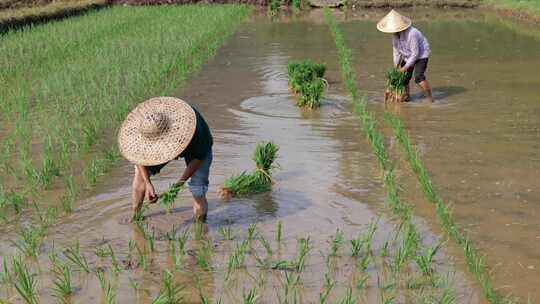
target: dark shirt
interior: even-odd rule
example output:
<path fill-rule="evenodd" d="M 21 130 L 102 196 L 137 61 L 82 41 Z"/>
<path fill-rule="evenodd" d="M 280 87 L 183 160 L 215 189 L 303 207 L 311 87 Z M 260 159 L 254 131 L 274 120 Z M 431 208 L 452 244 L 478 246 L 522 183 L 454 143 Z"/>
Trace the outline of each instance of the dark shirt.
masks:
<path fill-rule="evenodd" d="M 178 156 L 184 158 L 187 160 L 195 159 L 204 160 L 207 156 L 210 151 L 213 144 L 213 139 L 208 125 L 202 116 L 196 108 L 192 106 L 193 109 L 196 115 L 197 124 L 196 125 L 196 129 L 191 141 L 184 151 Z"/>

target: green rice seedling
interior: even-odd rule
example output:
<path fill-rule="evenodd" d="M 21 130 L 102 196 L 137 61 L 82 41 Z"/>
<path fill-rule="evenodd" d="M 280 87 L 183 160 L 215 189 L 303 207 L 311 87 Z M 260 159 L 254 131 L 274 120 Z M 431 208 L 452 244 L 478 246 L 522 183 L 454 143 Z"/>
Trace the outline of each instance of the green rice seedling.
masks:
<path fill-rule="evenodd" d="M 434 256 L 435 256 L 441 247 L 443 243 L 439 243 L 434 247 L 426 248 L 423 254 L 418 254 L 415 256 L 415 260 L 418 266 L 422 272 L 425 276 L 431 276 L 433 273 L 432 265 Z"/>
<path fill-rule="evenodd" d="M 245 240 L 238 244 L 237 245 L 235 250 L 230 256 L 228 262 L 228 267 L 227 274 L 226 278 L 228 279 L 229 277 L 235 269 L 237 269 L 241 268 L 245 266 L 245 259 L 249 244 L 246 240 Z"/>
<path fill-rule="evenodd" d="M 211 259 L 212 259 L 213 251 L 213 243 L 209 240 L 204 242 L 197 252 L 196 257 L 195 255 L 196 261 L 198 266 L 207 271 L 208 271 L 212 270 Z"/>
<path fill-rule="evenodd" d="M 270 15 L 274 16 L 278 14 L 280 10 L 281 4 L 281 0 L 270 0 L 270 2 L 269 11 Z"/>
<path fill-rule="evenodd" d="M 81 254 L 79 241 L 77 241 L 75 245 L 70 247 L 66 248 L 64 252 L 64 256 L 71 262 L 81 270 L 87 273 L 90 273 L 90 267 L 85 257 Z"/>
<path fill-rule="evenodd" d="M 2 262 L 3 266 L 0 272 L 0 283 L 6 284 L 10 284 L 13 282 L 12 277 L 9 270 L 8 265 L 7 256 L 4 256 Z"/>
<path fill-rule="evenodd" d="M 303 271 L 305 267 L 305 261 L 308 254 L 311 249 L 310 240 L 309 236 L 308 238 L 302 238 L 298 240 L 297 249 L 297 254 L 296 258 L 294 262 L 294 267 L 295 271 L 299 272 L 303 272 Z"/>
<path fill-rule="evenodd" d="M 386 88 L 385 97 L 385 102 L 389 101 L 394 102 L 401 102 L 405 101 L 406 95 L 406 90 L 407 86 L 406 82 L 408 75 L 400 71 L 395 67 L 388 70 L 385 75 L 385 90 Z"/>
<path fill-rule="evenodd" d="M 350 240 L 351 246 L 351 255 L 352 257 L 356 257 L 360 256 L 363 246 L 362 240 L 359 235 L 356 239 Z"/>
<path fill-rule="evenodd" d="M 326 84 L 325 80 L 322 78 L 326 70 L 325 66 L 321 64 L 315 64 L 309 61 L 305 61 L 303 62 L 295 62 L 289 63 L 288 68 L 289 85 L 294 92 L 300 95 L 297 105 L 301 107 L 316 108 L 320 106 L 320 100 L 324 92 Z"/>
<path fill-rule="evenodd" d="M 105 290 L 105 303 L 108 304 L 112 304 L 116 303 L 116 293 L 111 283 L 108 283 Z"/>
<path fill-rule="evenodd" d="M 243 298 L 243 304 L 255 304 L 257 303 L 260 296 L 257 293 L 257 292 L 256 288 L 254 288 L 250 290 L 246 295 L 244 291 L 242 298 Z"/>
<path fill-rule="evenodd" d="M 134 293 L 138 293 L 139 289 L 140 291 L 141 284 L 142 283 L 138 282 L 134 279 L 130 277 L 129 278 L 129 284 L 131 288 L 136 292 Z"/>
<path fill-rule="evenodd" d="M 367 255 L 363 255 L 358 264 L 361 271 L 366 272 L 369 267 L 370 264 L 372 260 L 371 256 L 366 254 Z"/>
<path fill-rule="evenodd" d="M 13 209 L 16 214 L 20 214 L 24 205 L 28 202 L 27 201 L 24 197 L 24 196 L 20 194 L 13 191 L 9 191 L 11 192 L 6 193 L 6 198 L 5 198 L 8 203 Z"/>
<path fill-rule="evenodd" d="M 61 201 L 62 208 L 65 213 L 68 214 L 72 212 L 73 210 L 76 197 L 76 189 L 74 180 L 73 175 L 67 175 L 64 180 L 66 190 L 66 194 L 62 196 Z"/>
<path fill-rule="evenodd" d="M 319 293 L 319 303 L 322 304 L 328 303 L 327 301 L 331 291 L 336 284 L 336 283 L 331 277 L 328 273 L 325 273 L 325 282 L 323 291 Z"/>
<path fill-rule="evenodd" d="M 225 227 L 220 227 L 219 232 L 220 234 L 224 240 L 233 240 L 234 238 L 234 234 L 231 227 L 229 226 Z"/>
<path fill-rule="evenodd" d="M 255 223 L 253 223 L 249 225 L 248 230 L 247 240 L 250 242 L 253 241 L 257 233 L 257 227 Z"/>
<path fill-rule="evenodd" d="M 174 204 L 174 202 L 180 191 L 184 189 L 183 185 L 182 185 L 172 184 L 167 191 L 159 195 L 159 204 L 166 208 L 166 209 L 169 214 Z"/>
<path fill-rule="evenodd" d="M 18 257 L 14 257 L 11 262 L 12 267 L 13 281 L 14 286 L 17 292 L 21 297 L 25 303 L 30 304 L 35 304 L 39 302 L 37 290 L 37 282 L 34 275 L 30 273 L 26 265 L 22 259 Z"/>
<path fill-rule="evenodd" d="M 337 229 L 335 234 L 331 242 L 331 249 L 330 256 L 337 256 L 339 249 L 342 245 L 344 242 L 344 238 L 343 233 L 341 230 Z"/>
<path fill-rule="evenodd" d="M 105 248 L 104 244 L 103 246 L 100 246 L 96 247 L 95 251 L 95 255 L 98 257 L 103 258 L 109 257 L 110 256 L 110 252 L 108 248 Z"/>
<path fill-rule="evenodd" d="M 438 302 L 438 303 L 443 304 L 451 304 L 455 303 L 456 299 L 456 296 L 453 290 L 449 288 L 444 288 L 443 292 L 439 301 Z"/>
<path fill-rule="evenodd" d="M 26 256 L 34 258 L 38 257 L 43 237 L 42 232 L 39 228 L 33 227 L 23 228 L 19 234 L 20 240 L 14 243 L 18 250 Z"/>
<path fill-rule="evenodd" d="M 292 5 L 293 9 L 300 10 L 302 9 L 302 1 L 300 0 L 292 0 Z"/>
<path fill-rule="evenodd" d="M 417 179 L 427 199 L 436 206 L 437 215 L 443 228 L 450 237 L 459 245 L 463 248 L 465 259 L 470 270 L 482 288 L 486 297 L 490 303 L 499 303 L 505 299 L 492 285 L 491 273 L 487 269 L 483 262 L 483 258 L 479 252 L 469 239 L 462 233 L 452 218 L 449 204 L 445 204 L 442 199 L 435 190 L 425 167 L 421 161 L 400 119 L 392 115 L 387 113 L 385 118 L 392 128 L 402 148 L 405 153 L 412 171 L 416 174 Z"/>
<path fill-rule="evenodd" d="M 256 164 L 256 170 L 250 173 L 244 172 L 238 175 L 234 175 L 226 179 L 222 188 L 221 195 L 224 198 L 228 198 L 238 196 L 242 196 L 264 192 L 270 191 L 273 180 L 272 179 L 272 170 L 275 166 L 273 164 L 276 158 L 278 150 L 278 146 L 271 142 L 257 143 L 253 159 Z"/>
<path fill-rule="evenodd" d="M 261 235 L 259 233 L 259 238 L 258 238 L 261 244 L 265 249 L 267 254 L 267 257 L 271 257 L 273 255 L 273 251 L 271 246 L 269 242 Z"/>
<path fill-rule="evenodd" d="M 118 273 L 122 271 L 122 270 L 119 264 L 114 251 L 111 245 L 109 244 L 108 243 L 109 254 L 111 258 L 111 262 L 113 267 L 113 271 L 114 269 L 115 273 Z"/>
<path fill-rule="evenodd" d="M 205 236 L 205 225 L 203 222 L 197 221 L 193 224 L 193 231 L 195 240 L 203 240 Z"/>
<path fill-rule="evenodd" d="M 177 239 L 177 241 L 179 252 L 182 256 L 183 255 L 185 254 L 186 246 L 189 236 L 189 230 L 186 229 L 182 231 Z"/>
<path fill-rule="evenodd" d="M 380 255 L 383 258 L 388 257 L 390 255 L 389 248 L 389 242 L 387 241 L 383 244 Z"/>
<path fill-rule="evenodd" d="M 358 303 L 354 299 L 352 295 L 352 290 L 351 288 L 347 288 L 347 290 L 346 295 L 337 303 L 342 304 L 351 304 Z"/>
<path fill-rule="evenodd" d="M 367 285 L 369 279 L 369 275 L 368 274 L 364 274 L 366 275 L 363 275 L 359 278 L 356 281 L 356 288 L 360 290 L 363 289 L 364 289 L 368 286 Z"/>
<path fill-rule="evenodd" d="M 65 303 L 69 302 L 68 298 L 74 291 L 74 287 L 72 286 L 71 275 L 72 271 L 70 265 L 63 263 L 54 265 L 53 272 L 55 276 L 53 283 L 54 284 L 53 291 L 53 296 L 57 299 L 59 303 Z"/>
<path fill-rule="evenodd" d="M 135 245 L 138 255 L 138 266 L 144 268 L 142 269 L 147 269 L 147 264 L 148 266 L 146 255 L 146 248 L 145 246 L 142 250 L 138 245 Z"/>
<path fill-rule="evenodd" d="M 161 280 L 160 295 L 151 303 L 158 304 L 167 304 L 182 303 L 183 299 L 182 292 L 184 288 L 180 285 L 175 284 L 173 281 L 173 275 L 169 270 L 166 270 L 162 273 Z"/>
<path fill-rule="evenodd" d="M 278 222 L 277 229 L 276 242 L 280 245 L 282 241 L 283 229 L 283 224 L 281 220 L 279 221 Z"/>

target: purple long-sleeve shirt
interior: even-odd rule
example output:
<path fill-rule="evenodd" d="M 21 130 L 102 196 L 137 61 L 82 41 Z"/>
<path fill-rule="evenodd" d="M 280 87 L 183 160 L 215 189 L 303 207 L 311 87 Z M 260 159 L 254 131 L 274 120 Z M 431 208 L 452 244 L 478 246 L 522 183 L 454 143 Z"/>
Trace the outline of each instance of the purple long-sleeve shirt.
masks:
<path fill-rule="evenodd" d="M 412 26 L 402 32 L 394 34 L 392 39 L 393 47 L 393 61 L 396 66 L 400 63 L 400 59 L 404 59 L 407 65 L 403 66 L 407 69 L 414 65 L 417 60 L 430 57 L 430 50 L 429 43 L 423 34 L 417 29 Z"/>

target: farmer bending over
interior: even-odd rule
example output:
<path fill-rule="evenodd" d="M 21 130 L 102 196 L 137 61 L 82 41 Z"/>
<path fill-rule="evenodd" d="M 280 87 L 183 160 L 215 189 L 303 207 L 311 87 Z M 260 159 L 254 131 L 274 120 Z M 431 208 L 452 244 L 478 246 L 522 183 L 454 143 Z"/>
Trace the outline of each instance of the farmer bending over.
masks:
<path fill-rule="evenodd" d="M 428 102 L 433 102 L 431 90 L 430 86 L 425 76 L 430 53 L 430 49 L 429 44 L 425 36 L 417 29 L 411 26 L 412 23 L 410 19 L 400 14 L 393 9 L 383 18 L 378 22 L 377 27 L 378 30 L 385 33 L 393 33 L 392 41 L 393 47 L 393 61 L 395 66 L 402 72 L 407 74 L 406 83 L 406 96 L 405 100 L 409 100 L 409 84 L 414 70 L 415 82 L 419 85 Z"/>
<path fill-rule="evenodd" d="M 184 158 L 186 163 L 186 168 L 176 184 L 181 186 L 189 179 L 189 187 L 193 197 L 193 210 L 196 220 L 206 221 L 208 206 L 206 195 L 208 189 L 210 168 L 212 161 L 212 150 L 213 140 L 209 127 L 200 113 L 189 104 L 179 99 L 171 97 L 158 97 L 146 101 L 138 105 L 127 117 L 123 123 L 118 135 L 119 146 L 121 154 L 135 165 L 135 171 L 133 180 L 132 199 L 133 216 L 137 215 L 145 198 L 152 203 L 156 202 L 158 198 L 150 177 L 156 174 L 173 159 Z"/>

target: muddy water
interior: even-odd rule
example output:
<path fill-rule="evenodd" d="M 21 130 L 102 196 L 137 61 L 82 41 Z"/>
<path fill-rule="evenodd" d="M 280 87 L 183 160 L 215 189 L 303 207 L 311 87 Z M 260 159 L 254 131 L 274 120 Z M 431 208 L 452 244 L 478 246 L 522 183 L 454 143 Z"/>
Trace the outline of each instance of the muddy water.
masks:
<path fill-rule="evenodd" d="M 472 237 L 481 247 L 494 271 L 497 284 L 503 290 L 526 298 L 529 292 L 538 301 L 540 294 L 537 287 L 540 280 L 540 192 L 538 187 L 540 158 L 539 142 L 540 132 L 540 78 L 537 73 L 540 66 L 540 42 L 537 31 L 528 31 L 519 25 L 508 26 L 493 16 L 476 13 L 474 19 L 454 13 L 451 19 L 436 18 L 434 12 L 419 10 L 406 12 L 419 21 L 415 23 L 429 38 L 432 50 L 428 71 L 428 75 L 437 103 L 429 106 L 421 105 L 421 99 L 394 109 L 404 121 L 438 189 L 444 198 L 455 205 L 454 211 L 457 221 L 469 231 Z M 391 51 L 389 37 L 373 31 L 376 17 L 381 14 L 376 12 L 344 25 L 347 41 L 357 55 L 357 69 L 362 87 L 370 91 L 372 101 L 380 102 L 382 86 L 381 75 L 391 62 Z M 431 207 L 417 188 L 414 177 L 409 176 L 407 182 L 411 199 L 417 204 L 417 213 L 433 218 Z M 381 106 L 374 106 L 373 110 L 381 110 Z M 417 89 L 414 97 L 420 97 Z"/>
<path fill-rule="evenodd" d="M 214 156 L 209 197 L 210 211 L 206 233 L 218 243 L 214 263 L 223 269 L 234 244 L 219 240 L 218 228 L 229 226 L 244 237 L 249 224 L 256 223 L 260 233 L 270 240 L 275 238 L 278 220 L 283 222 L 285 243 L 279 254 L 284 260 L 296 255 L 296 238 L 310 236 L 315 248 L 303 277 L 302 301 L 307 303 L 318 302 L 327 266 L 319 251 L 327 252 L 337 227 L 344 232 L 346 239 L 352 239 L 373 220 L 380 217 L 374 245 L 377 250 L 392 237 L 397 224 L 383 206 L 385 196 L 376 162 L 352 114 L 341 84 L 335 48 L 320 11 L 313 11 L 310 16 L 288 17 L 272 22 L 261 16 L 252 19 L 221 48 L 216 56 L 186 88 L 179 88 L 177 95 L 197 106 L 210 123 L 215 139 Z M 469 228 L 496 268 L 498 286 L 522 296 L 534 291 L 534 285 L 538 259 L 538 228 L 534 210 L 535 187 L 534 140 L 537 135 L 534 119 L 534 79 L 529 76 L 538 65 L 537 44 L 501 26 L 461 19 L 471 11 L 436 12 L 440 17 L 438 21 L 428 22 L 434 11 L 413 12 L 424 20 L 418 25 L 429 35 L 435 55 L 429 70 L 438 104 L 426 107 L 413 103 L 401 107 L 400 112 L 421 150 L 423 158 L 443 196 L 455 202 L 457 219 Z M 79 240 L 92 265 L 101 263 L 92 252 L 104 242 L 124 251 L 130 238 L 139 245 L 145 242 L 137 226 L 119 224 L 119 219 L 129 215 L 131 165 L 121 162 L 80 205 L 78 210 L 51 229 L 44 251 L 50 253 L 52 240 L 59 247 Z M 257 285 L 264 303 L 277 303 L 276 294 L 282 292 L 284 279 L 279 273 L 258 271 L 251 260 L 246 272 L 237 276 L 232 284 L 225 284 L 223 272 L 204 272 L 195 266 L 193 256 L 184 261 L 184 275 L 177 275 L 175 280 L 188 284 L 187 296 L 196 300 L 196 282 L 200 281 L 204 293 L 215 298 L 222 296 L 225 303 L 240 303 L 243 291 Z M 367 12 L 343 24 L 349 46 L 356 52 L 361 87 L 369 89 L 373 111 L 382 111 L 380 78 L 390 58 L 388 38 L 373 31 L 373 20 L 380 12 Z M 273 193 L 224 202 L 219 199 L 217 193 L 226 176 L 254 168 L 251 158 L 256 142 L 271 140 L 280 146 Z M 288 61 L 307 58 L 326 63 L 330 87 L 321 110 L 311 111 L 297 109 L 287 89 L 286 65 Z M 153 265 L 147 270 L 125 271 L 111 281 L 117 288 L 118 303 L 150 303 L 159 289 L 159 274 L 171 265 L 166 242 L 158 241 Z M 462 266 L 461 251 L 451 246 L 437 256 L 438 271 L 454 273 L 459 303 L 483 303 L 482 297 Z M 431 208 L 424 200 L 403 162 L 400 175 L 406 184 L 406 198 L 417 205 L 415 220 L 426 244 L 436 244 L 442 236 Z M 158 234 L 191 226 L 191 208 L 188 194 L 184 192 L 170 215 L 156 207 L 149 209 L 147 222 Z M 339 282 L 332 302 L 343 295 L 347 286 L 354 286 L 355 272 L 351 260 L 341 259 L 333 275 Z M 75 302 L 96 302 L 101 297 L 99 284 L 96 278 L 83 276 L 76 281 L 81 288 L 74 296 Z M 154 180 L 158 189 L 164 189 L 177 178 L 184 166 L 182 162 L 173 162 Z M 384 274 L 372 273 L 367 289 L 360 300 L 370 303 L 378 301 L 377 279 Z M 128 276 L 133 278 L 143 286 L 136 294 L 129 286 Z M 399 302 L 413 303 L 415 298 L 404 293 Z M 2 244 L 2 252 L 11 253 L 11 244 Z M 43 302 L 52 301 L 50 293 L 43 292 Z M 515 284 L 518 276 L 522 285 Z"/>

